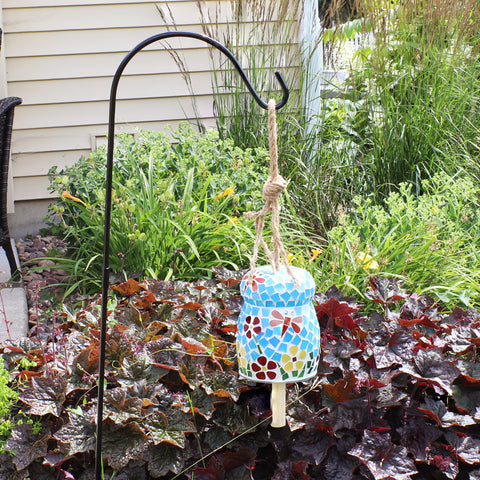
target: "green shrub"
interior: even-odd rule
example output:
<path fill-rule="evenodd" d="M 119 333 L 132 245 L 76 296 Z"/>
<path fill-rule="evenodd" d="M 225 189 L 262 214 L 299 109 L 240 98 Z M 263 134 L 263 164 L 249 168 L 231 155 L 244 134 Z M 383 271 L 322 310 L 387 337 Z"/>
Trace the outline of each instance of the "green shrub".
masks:
<path fill-rule="evenodd" d="M 10 417 L 11 409 L 18 397 L 18 393 L 9 387 L 10 379 L 10 375 L 4 365 L 3 357 L 0 356 L 0 453 L 5 453 L 4 448 L 5 441 L 10 437 L 13 426 L 12 420 Z"/>
<path fill-rule="evenodd" d="M 316 263 L 318 284 L 335 284 L 340 288 L 362 291 L 369 274 L 400 277 L 408 288 L 420 294 L 430 293 L 448 303 L 457 303 L 459 298 L 465 305 L 478 305 L 480 301 L 480 259 L 478 253 L 480 242 L 480 218 L 478 213 L 480 188 L 468 177 L 452 178 L 443 173 L 437 173 L 431 180 L 422 181 L 423 194 L 417 196 L 412 193 L 412 184 L 402 183 L 398 192 L 391 193 L 387 198 L 384 206 L 375 205 L 371 198 L 357 197 L 351 211 L 342 215 L 337 226 L 328 232 L 328 247 L 322 256 L 323 262 Z"/>
<path fill-rule="evenodd" d="M 216 132 L 211 130 L 199 136 L 191 126 L 183 124 L 172 133 L 174 144 L 166 134 L 140 131 L 138 141 L 128 134 L 120 134 L 114 157 L 110 266 L 114 273 L 141 271 L 154 278 L 185 278 L 211 275 L 211 266 L 223 265 L 232 268 L 247 267 L 254 236 L 253 222 L 242 217 L 242 212 L 261 208 L 263 201 L 261 194 L 263 183 L 267 176 L 267 152 L 263 149 L 239 149 L 229 140 L 220 140 Z M 49 213 L 48 220 L 58 234 L 64 235 L 69 245 L 68 257 L 62 265 L 70 270 L 78 282 L 100 284 L 103 246 L 106 158 L 105 148 L 100 148 L 73 166 L 60 171 L 54 168 L 50 171 L 50 190 L 61 196 Z"/>
<path fill-rule="evenodd" d="M 358 53 L 346 84 L 345 96 L 354 102 L 357 110 L 352 127 L 358 137 L 361 154 L 361 167 L 368 182 L 359 182 L 359 195 L 366 186 L 377 200 L 382 200 L 402 182 L 412 182 L 418 194 L 422 180 L 433 176 L 435 172 L 443 170 L 454 176 L 460 168 L 465 168 L 478 176 L 480 97 L 479 65 L 478 58 L 480 20 L 478 16 L 478 2 L 470 1 L 461 3 L 444 0 L 393 2 L 389 5 L 373 0 L 359 0 L 356 4 L 364 20 L 350 22 L 370 30 L 373 41 Z"/>

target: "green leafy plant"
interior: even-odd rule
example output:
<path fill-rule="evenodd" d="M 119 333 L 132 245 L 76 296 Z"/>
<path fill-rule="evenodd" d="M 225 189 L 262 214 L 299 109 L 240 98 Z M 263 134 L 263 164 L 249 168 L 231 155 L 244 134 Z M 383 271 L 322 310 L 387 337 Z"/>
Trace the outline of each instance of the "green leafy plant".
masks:
<path fill-rule="evenodd" d="M 317 281 L 322 282 L 332 282 L 347 290 L 352 288 L 358 292 L 362 290 L 370 273 L 397 277 L 405 282 L 406 287 L 420 294 L 430 293 L 450 304 L 460 301 L 467 305 L 478 305 L 480 300 L 479 276 L 480 270 L 478 251 L 480 240 L 479 232 L 480 220 L 478 212 L 479 187 L 467 176 L 450 177 L 443 173 L 437 173 L 432 179 L 421 182 L 423 194 L 415 196 L 411 184 L 402 183 L 398 192 L 392 192 L 387 198 L 384 206 L 375 205 L 371 198 L 357 197 L 351 211 L 342 214 L 338 225 L 328 232 L 328 246 L 322 256 L 322 261 L 315 263 Z"/>
<path fill-rule="evenodd" d="M 272 98 L 279 99 L 279 87 L 274 75 L 275 69 L 281 72 L 290 90 L 290 97 L 286 106 L 277 112 L 279 161 L 280 170 L 283 176 L 291 180 L 289 191 L 291 205 L 300 216 L 311 222 L 313 231 L 322 232 L 332 224 L 337 205 L 345 200 L 344 184 L 345 172 L 334 153 L 330 156 L 328 147 L 322 148 L 323 127 L 321 118 L 310 116 L 310 106 L 306 98 L 308 88 L 320 81 L 322 72 L 314 72 L 310 66 L 311 52 L 300 43 L 305 4 L 297 0 L 232 0 L 227 4 L 229 14 L 225 22 L 225 13 L 219 6 L 214 10 L 206 3 L 198 2 L 204 33 L 223 42 L 240 61 L 255 88 L 265 100 Z M 222 138 L 228 138 L 241 148 L 250 148 L 260 145 L 267 146 L 268 132 L 266 114 L 245 90 L 245 86 L 236 71 L 226 65 L 223 57 L 211 49 L 211 63 L 213 71 L 213 89 L 217 128 Z M 322 178 L 322 188 L 318 188 L 318 180 Z M 319 39 L 312 39 L 312 45 Z M 305 196 L 305 190 L 312 194 Z"/>
<path fill-rule="evenodd" d="M 154 278 L 177 278 L 210 276 L 212 266 L 227 265 L 234 268 L 248 265 L 254 234 L 252 222 L 243 218 L 242 212 L 259 208 L 262 202 L 261 191 L 265 179 L 266 151 L 261 149 L 244 150 L 234 147 L 232 141 L 220 139 L 214 130 L 198 135 L 191 126 L 183 124 L 172 134 L 173 140 L 163 133 L 139 132 L 138 142 L 130 135 L 120 135 L 116 149 L 113 179 L 113 207 L 111 231 L 111 252 L 110 264 L 114 273 L 141 271 Z M 61 197 L 51 210 L 48 218 L 55 231 L 64 236 L 69 245 L 67 259 L 58 266 L 70 270 L 78 282 L 99 284 L 103 245 L 106 149 L 101 148 L 73 166 L 62 171 L 53 168 L 50 173 L 51 183 L 50 189 Z"/>
<path fill-rule="evenodd" d="M 0 453 L 6 453 L 4 447 L 6 440 L 10 437 L 12 429 L 14 425 L 11 418 L 11 410 L 13 405 L 15 404 L 18 397 L 18 392 L 10 388 L 11 378 L 9 373 L 4 364 L 4 360 L 2 356 L 0 356 Z"/>

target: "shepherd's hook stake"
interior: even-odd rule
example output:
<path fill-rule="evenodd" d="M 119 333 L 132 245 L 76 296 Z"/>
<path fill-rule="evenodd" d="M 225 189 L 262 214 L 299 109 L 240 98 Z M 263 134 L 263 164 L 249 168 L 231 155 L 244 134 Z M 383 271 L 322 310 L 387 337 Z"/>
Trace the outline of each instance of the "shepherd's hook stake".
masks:
<path fill-rule="evenodd" d="M 110 96 L 107 147 L 107 162 L 105 208 L 104 240 L 103 259 L 102 284 L 101 329 L 98 383 L 98 397 L 96 435 L 95 480 L 103 480 L 102 463 L 102 430 L 105 372 L 105 353 L 107 318 L 108 290 L 109 286 L 109 250 L 111 217 L 112 183 L 114 141 L 115 133 L 115 112 L 117 89 L 120 78 L 126 66 L 135 55 L 149 45 L 157 41 L 174 37 L 187 37 L 200 40 L 218 49 L 230 59 L 246 86 L 248 90 L 255 100 L 263 109 L 268 110 L 268 105 L 259 96 L 251 84 L 248 78 L 235 57 L 227 48 L 215 40 L 199 33 L 180 31 L 171 31 L 158 34 L 146 39 L 131 50 L 124 58 L 117 69 L 112 82 Z M 289 97 L 289 91 L 280 72 L 276 71 L 275 75 L 283 93 L 281 101 L 275 105 L 277 111 L 286 104 Z"/>

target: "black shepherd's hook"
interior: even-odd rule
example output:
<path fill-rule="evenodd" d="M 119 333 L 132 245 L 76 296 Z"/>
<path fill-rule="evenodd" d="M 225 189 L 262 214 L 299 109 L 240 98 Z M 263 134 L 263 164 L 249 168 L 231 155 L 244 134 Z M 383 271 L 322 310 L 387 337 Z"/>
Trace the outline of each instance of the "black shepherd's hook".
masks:
<path fill-rule="evenodd" d="M 98 385 L 98 400 L 96 434 L 96 455 L 95 462 L 96 480 L 102 480 L 102 432 L 105 368 L 105 354 L 107 311 L 110 265 L 109 267 L 111 212 L 112 182 L 114 142 L 115 136 L 115 112 L 117 88 L 121 76 L 126 66 L 135 55 L 147 46 L 159 40 L 174 37 L 187 37 L 197 39 L 207 43 L 218 49 L 231 60 L 250 93 L 258 104 L 264 109 L 268 110 L 268 104 L 261 100 L 236 58 L 227 48 L 215 40 L 204 35 L 192 32 L 176 31 L 171 31 L 158 34 L 146 39 L 130 51 L 118 67 L 112 82 L 109 109 L 109 119 L 107 145 L 107 165 L 105 209 L 104 241 L 103 260 L 102 289 L 101 328 Z M 281 74 L 277 71 L 275 75 L 283 92 L 283 96 L 280 102 L 275 105 L 277 110 L 285 105 L 289 97 L 289 91 Z"/>

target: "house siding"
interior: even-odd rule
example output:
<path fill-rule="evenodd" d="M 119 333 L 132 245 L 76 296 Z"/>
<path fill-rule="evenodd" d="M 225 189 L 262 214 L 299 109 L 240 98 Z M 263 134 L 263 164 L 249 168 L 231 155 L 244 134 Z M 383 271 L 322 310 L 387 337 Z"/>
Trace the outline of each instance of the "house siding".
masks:
<path fill-rule="evenodd" d="M 167 30 L 158 9 L 165 3 L 140 0 L 3 0 L 0 4 L 2 8 L 4 37 L 2 49 L 6 75 L 5 95 L 22 97 L 23 103 L 16 108 L 11 153 L 11 170 L 13 181 L 9 192 L 10 208 L 14 205 L 17 212 L 21 202 L 49 200 L 52 196 L 48 191 L 48 170 L 54 165 L 61 167 L 74 164 L 82 155 L 88 155 L 91 149 L 104 142 L 107 129 L 110 88 L 113 75 L 124 56 L 137 44 L 150 36 Z M 196 119 L 191 94 L 177 64 L 166 49 L 170 44 L 181 56 L 189 69 L 198 111 L 205 124 L 214 126 L 210 65 L 207 46 L 193 39 L 171 39 L 166 42 L 156 42 L 137 55 L 126 69 L 119 85 L 116 115 L 117 131 L 134 132 L 136 128 L 163 129 L 167 124 L 176 125 L 181 121 Z M 201 32 L 196 2 L 189 0 L 168 0 L 178 29 Z"/>
<path fill-rule="evenodd" d="M 22 235 L 38 230 L 46 207 L 53 197 L 48 191 L 48 171 L 54 165 L 62 168 L 73 164 L 106 140 L 110 89 L 113 76 L 118 66 L 127 53 L 139 43 L 150 36 L 169 30 L 180 30 L 203 33 L 197 0 L 0 0 L 0 23 L 4 32 L 0 61 L 0 85 L 5 95 L 22 97 L 23 103 L 16 108 L 12 141 L 11 185 L 9 189 L 10 229 L 13 234 Z M 127 65 L 118 88 L 116 112 L 116 132 L 135 132 L 136 128 L 162 130 L 168 125 L 176 126 L 180 121 L 200 119 L 208 127 L 215 127 L 213 107 L 211 63 L 207 44 L 191 38 L 173 38 L 147 46 Z M 201 3 L 211 11 L 216 31 L 221 32 L 223 23 L 231 17 L 230 0 L 206 0 Z M 173 48 L 189 71 L 191 91 L 177 62 L 167 50 Z M 165 13 L 167 26 L 159 10 Z"/>

